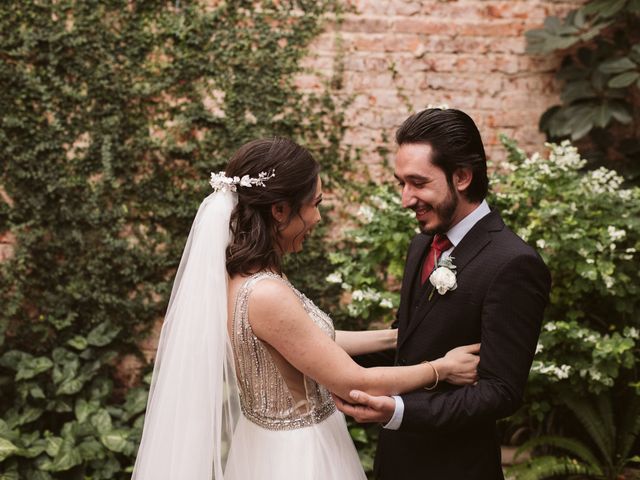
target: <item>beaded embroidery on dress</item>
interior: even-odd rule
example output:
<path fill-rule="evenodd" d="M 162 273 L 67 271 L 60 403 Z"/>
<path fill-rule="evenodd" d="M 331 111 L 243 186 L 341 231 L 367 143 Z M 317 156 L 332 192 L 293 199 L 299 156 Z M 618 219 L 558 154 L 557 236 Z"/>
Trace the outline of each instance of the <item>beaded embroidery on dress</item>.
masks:
<path fill-rule="evenodd" d="M 233 325 L 232 342 L 239 384 L 242 413 L 250 420 L 264 428 L 278 430 L 298 428 L 321 422 L 334 412 L 336 408 L 328 390 L 305 375 L 304 382 L 305 399 L 296 401 L 291 394 L 288 386 L 266 347 L 253 333 L 248 320 L 248 297 L 254 285 L 261 280 L 267 278 L 276 279 L 285 283 L 291 288 L 304 306 L 305 310 L 316 324 L 328 335 L 335 339 L 335 331 L 330 317 L 323 312 L 310 300 L 296 289 L 286 280 L 275 274 L 263 272 L 250 277 L 240 289 L 235 306 Z"/>
<path fill-rule="evenodd" d="M 315 324 L 328 336 L 335 339 L 335 332 L 331 318 L 285 279 L 273 273 L 261 272 L 248 278 L 238 291 L 233 314 L 231 341 L 234 354 L 242 414 L 235 431 L 224 480 L 247 480 L 268 479 L 299 480 L 303 479 L 318 480 L 332 479 L 349 480 L 366 480 L 342 413 L 337 410 L 328 390 L 299 372 L 294 382 L 289 374 L 285 379 L 267 346 L 253 334 L 248 318 L 248 302 L 251 291 L 260 280 L 275 279 L 284 283 L 294 292 Z"/>

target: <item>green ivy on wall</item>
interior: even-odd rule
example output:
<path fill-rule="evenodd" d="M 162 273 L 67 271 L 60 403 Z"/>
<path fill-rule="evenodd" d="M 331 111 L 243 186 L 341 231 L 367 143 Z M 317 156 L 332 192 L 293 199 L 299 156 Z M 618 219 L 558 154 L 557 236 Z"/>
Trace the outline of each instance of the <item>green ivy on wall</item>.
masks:
<path fill-rule="evenodd" d="M 127 390 L 114 376 L 123 354 L 140 355 L 138 343 L 164 312 L 174 270 L 198 204 L 207 192 L 208 173 L 222 168 L 233 151 L 248 139 L 277 135 L 292 137 L 311 149 L 321 163 L 328 183 L 344 173 L 347 154 L 341 150 L 342 114 L 328 93 L 304 94 L 295 89 L 295 78 L 309 42 L 321 31 L 323 15 L 337 8 L 332 1 L 298 2 L 261 1 L 185 2 L 109 0 L 7 1 L 0 6 L 0 138 L 0 233 L 11 232 L 16 239 L 12 258 L 0 264 L 0 479 L 37 479 L 128 478 L 140 432 L 147 391 L 142 387 Z M 297 273 L 303 280 L 311 262 L 324 257 L 318 241 L 311 260 L 300 259 Z"/>

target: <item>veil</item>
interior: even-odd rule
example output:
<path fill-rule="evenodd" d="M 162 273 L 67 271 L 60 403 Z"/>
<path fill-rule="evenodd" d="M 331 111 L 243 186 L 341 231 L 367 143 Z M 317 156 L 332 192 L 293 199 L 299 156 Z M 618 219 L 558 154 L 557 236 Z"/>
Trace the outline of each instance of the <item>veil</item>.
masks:
<path fill-rule="evenodd" d="M 149 395 L 142 437 L 133 473 L 132 480 L 223 480 L 224 465 L 235 426 L 240 413 L 238 393 L 231 346 L 227 331 L 227 301 L 228 279 L 226 268 L 226 249 L 231 237 L 229 226 L 230 215 L 237 202 L 237 194 L 231 191 L 219 191 L 211 194 L 201 203 L 191 229 L 176 276 L 160 338 Z"/>

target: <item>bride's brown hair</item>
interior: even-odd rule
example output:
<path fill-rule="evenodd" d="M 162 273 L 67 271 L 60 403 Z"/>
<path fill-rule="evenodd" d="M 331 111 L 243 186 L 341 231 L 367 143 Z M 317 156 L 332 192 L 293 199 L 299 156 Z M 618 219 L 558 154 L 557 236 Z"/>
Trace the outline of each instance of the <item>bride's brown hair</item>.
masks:
<path fill-rule="evenodd" d="M 311 200 L 315 193 L 320 166 L 308 151 L 288 138 L 277 138 L 254 140 L 244 145 L 234 154 L 226 168 L 225 173 L 227 177 L 241 177 L 245 175 L 256 178 L 263 172 L 269 175 L 274 172 L 275 176 L 265 181 L 265 186 L 237 187 L 238 203 L 231 215 L 230 224 L 233 238 L 227 249 L 227 270 L 229 275 L 246 274 L 265 269 L 273 269 L 281 274 L 281 256 L 278 241 L 278 232 L 287 225 L 278 225 L 272 215 L 272 206 L 284 201 L 291 207 L 291 216 L 298 215 L 303 204 Z"/>

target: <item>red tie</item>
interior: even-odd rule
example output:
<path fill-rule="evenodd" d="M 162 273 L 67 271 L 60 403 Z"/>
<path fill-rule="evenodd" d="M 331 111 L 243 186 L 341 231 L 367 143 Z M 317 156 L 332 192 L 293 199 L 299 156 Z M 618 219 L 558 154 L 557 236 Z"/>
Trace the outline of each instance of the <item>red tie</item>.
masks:
<path fill-rule="evenodd" d="M 447 237 L 446 235 L 436 234 L 433 239 L 431 246 L 424 261 L 421 278 L 422 284 L 426 282 L 434 269 L 436 260 L 440 257 L 443 252 L 451 248 L 453 245 Z"/>

